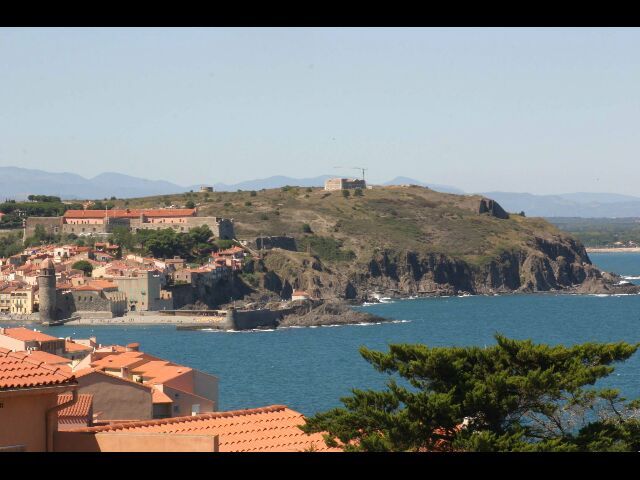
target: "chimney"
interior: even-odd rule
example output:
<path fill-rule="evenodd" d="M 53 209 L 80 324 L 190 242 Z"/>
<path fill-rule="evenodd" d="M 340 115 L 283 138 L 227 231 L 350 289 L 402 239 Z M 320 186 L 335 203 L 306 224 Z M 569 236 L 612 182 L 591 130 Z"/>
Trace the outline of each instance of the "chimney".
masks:
<path fill-rule="evenodd" d="M 5 334 L 5 329 L 4 327 L 0 327 L 0 334 L 3 335 Z"/>

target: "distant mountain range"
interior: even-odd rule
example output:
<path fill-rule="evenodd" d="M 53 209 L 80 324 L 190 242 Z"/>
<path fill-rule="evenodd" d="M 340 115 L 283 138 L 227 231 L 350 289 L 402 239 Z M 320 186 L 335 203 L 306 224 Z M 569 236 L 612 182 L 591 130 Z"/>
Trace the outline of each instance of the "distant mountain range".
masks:
<path fill-rule="evenodd" d="M 89 199 L 117 197 L 126 198 L 179 193 L 192 190 L 198 191 L 201 185 L 181 186 L 170 182 L 149 180 L 118 173 L 108 172 L 89 179 L 73 173 L 57 173 L 14 167 L 0 167 L 0 201 L 5 198 L 24 199 L 31 194 L 55 195 L 65 199 Z M 218 183 L 205 185 L 212 186 L 217 191 L 256 190 L 282 187 L 288 185 L 306 187 L 323 187 L 326 179 L 334 177 L 336 175 L 323 175 L 310 178 L 295 178 L 284 176 L 273 176 L 268 178 L 245 181 L 235 184 Z M 444 185 L 429 184 L 404 177 L 398 177 L 383 185 L 393 185 L 409 183 L 427 186 L 435 190 L 447 193 L 464 193 L 457 188 Z"/>
<path fill-rule="evenodd" d="M 201 185 L 182 186 L 166 181 L 145 179 L 108 171 L 90 179 L 71 173 L 55 173 L 38 170 L 13 167 L 0 167 L 0 202 L 6 198 L 24 199 L 31 194 L 55 195 L 67 199 L 91 199 L 116 197 L 126 198 L 179 193 L 191 190 L 198 191 Z M 527 193 L 519 193 L 494 191 L 478 193 L 495 200 L 510 212 L 524 211 L 527 216 L 558 217 L 640 217 L 640 197 L 619 194 L 582 192 L 553 195 L 538 195 Z M 275 176 L 232 184 L 217 183 L 212 185 L 216 191 L 257 190 L 293 185 L 305 187 L 322 187 L 326 179 L 334 177 L 332 174 L 308 178 L 295 178 L 284 176 Z M 411 184 L 425 186 L 442 193 L 465 194 L 463 190 L 452 186 L 428 183 L 406 177 L 400 176 L 381 184 L 386 185 Z"/>
<path fill-rule="evenodd" d="M 483 192 L 481 194 L 497 201 L 502 207 L 511 212 L 517 212 L 524 211 L 527 216 L 554 217 L 580 217 L 587 218 L 640 217 L 640 197 L 607 193 L 591 193 L 583 192 L 553 195 L 537 195 L 526 193 L 498 192 Z"/>

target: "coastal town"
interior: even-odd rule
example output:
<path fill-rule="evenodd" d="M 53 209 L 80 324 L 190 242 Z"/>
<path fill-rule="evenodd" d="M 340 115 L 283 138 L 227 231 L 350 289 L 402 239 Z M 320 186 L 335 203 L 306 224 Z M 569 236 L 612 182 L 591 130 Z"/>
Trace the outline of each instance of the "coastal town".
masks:
<path fill-rule="evenodd" d="M 196 216 L 196 208 L 178 208 L 103 210 L 87 208 L 82 210 L 67 210 L 61 217 L 27 217 L 24 223 L 24 238 L 30 238 L 40 230 L 50 235 L 65 234 L 77 235 L 87 240 L 88 245 L 44 243 L 39 246 L 31 246 L 12 256 L 0 259 L 0 317 L 15 320 L 36 320 L 48 324 L 69 321 L 112 319 L 129 315 L 131 321 L 153 322 L 152 312 L 170 313 L 178 309 L 188 309 L 212 291 L 228 286 L 242 269 L 247 256 L 260 254 L 234 239 L 233 221 L 229 219 Z M 188 263 L 183 257 L 159 258 L 123 251 L 123 247 L 108 240 L 115 227 L 124 227 L 131 231 L 171 229 L 176 232 L 187 233 L 199 229 L 205 244 L 210 244 L 212 252 L 200 263 Z M 309 298 L 305 291 L 292 291 L 290 299 L 297 300 Z M 215 243 L 216 239 L 226 241 L 229 248 L 219 248 Z"/>
<path fill-rule="evenodd" d="M 232 219 L 197 216 L 197 208 L 125 209 L 95 210 L 88 201 L 83 210 L 68 209 L 60 217 L 29 217 L 24 220 L 23 239 L 39 235 L 75 234 L 87 241 L 61 244 L 44 241 L 0 260 L 0 404 L 3 426 L 0 432 L 0 451 L 82 451 L 86 452 L 177 451 L 221 452 L 230 451 L 339 451 L 325 444 L 320 434 L 305 434 L 298 427 L 305 422 L 303 415 L 281 404 L 219 412 L 218 377 L 147 354 L 137 342 L 124 345 L 102 345 L 97 338 L 58 338 L 33 328 L 39 324 L 52 327 L 68 323 L 78 325 L 136 323 L 151 324 L 166 323 L 181 324 L 185 327 L 251 328 L 275 321 L 269 310 L 203 309 L 201 300 L 209 293 L 227 289 L 249 259 L 260 255 L 260 248 L 254 249 L 235 238 Z M 114 227 L 125 227 L 130 231 L 171 229 L 184 234 L 199 229 L 206 232 L 212 250 L 200 264 L 189 264 L 183 257 L 159 258 L 129 252 L 113 241 Z M 283 309 L 320 302 L 301 290 L 294 290 L 283 302 Z M 340 179 L 327 183 L 327 190 L 361 188 L 363 181 Z M 270 240 L 262 237 L 260 247 L 265 248 Z M 214 242 L 219 241 L 228 248 L 219 248 Z"/>

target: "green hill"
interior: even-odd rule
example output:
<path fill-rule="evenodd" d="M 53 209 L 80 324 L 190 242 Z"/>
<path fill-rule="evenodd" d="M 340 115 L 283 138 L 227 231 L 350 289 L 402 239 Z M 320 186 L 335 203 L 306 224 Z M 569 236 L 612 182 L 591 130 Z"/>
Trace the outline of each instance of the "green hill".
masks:
<path fill-rule="evenodd" d="M 291 289 L 302 288 L 323 297 L 344 297 L 362 300 L 374 293 L 402 295 L 500 292 L 564 290 L 587 285 L 590 291 L 611 290 L 615 278 L 592 266 L 582 244 L 541 218 L 527 218 L 514 213 L 502 219 L 488 213 L 479 213 L 481 196 L 447 194 L 416 186 L 389 186 L 363 190 L 360 197 L 352 192 L 346 198 L 341 191 L 328 192 L 318 188 L 287 187 L 253 192 L 232 192 L 192 193 L 116 201 L 116 206 L 129 208 L 179 206 L 191 201 L 197 206 L 199 215 L 233 218 L 238 239 L 254 243 L 257 236 L 294 236 L 297 252 L 278 249 L 264 251 L 262 258 L 251 261 L 245 276 L 258 293 L 270 292 L 286 296 Z"/>

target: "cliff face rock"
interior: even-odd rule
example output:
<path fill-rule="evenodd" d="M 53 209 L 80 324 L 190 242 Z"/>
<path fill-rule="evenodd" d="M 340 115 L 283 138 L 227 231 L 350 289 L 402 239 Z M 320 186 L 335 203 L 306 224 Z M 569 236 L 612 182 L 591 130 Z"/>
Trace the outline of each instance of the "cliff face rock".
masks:
<path fill-rule="evenodd" d="M 488 213 L 492 216 L 501 219 L 509 219 L 509 215 L 495 200 L 484 198 L 480 200 L 478 211 L 479 214 Z"/>
<path fill-rule="evenodd" d="M 279 323 L 277 327 L 306 326 L 334 325 L 341 324 L 375 323 L 389 321 L 388 319 L 364 312 L 356 311 L 341 302 L 327 302 L 306 311 L 295 314 L 286 315 Z"/>
<path fill-rule="evenodd" d="M 373 295 L 394 296 L 476 294 L 560 291 L 580 293 L 635 293 L 640 291 L 640 286 L 619 285 L 620 277 L 601 271 L 592 264 L 582 244 L 569 237 L 560 236 L 551 238 L 534 237 L 526 247 L 516 251 L 506 251 L 487 261 L 478 264 L 436 253 L 381 251 L 368 261 L 357 265 L 345 265 L 344 270 L 325 266 L 319 270 L 308 268 L 299 271 L 269 272 L 269 284 L 286 295 L 284 286 L 293 285 L 319 298 L 335 298 L 359 301 L 371 300 Z"/>

